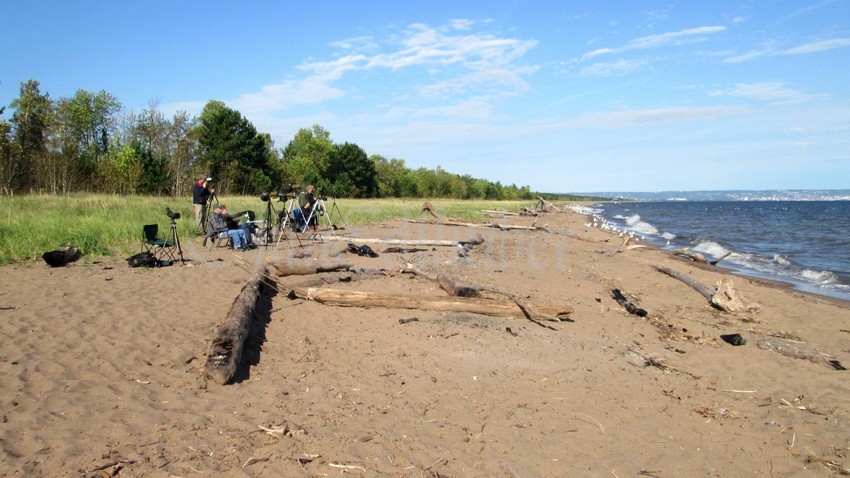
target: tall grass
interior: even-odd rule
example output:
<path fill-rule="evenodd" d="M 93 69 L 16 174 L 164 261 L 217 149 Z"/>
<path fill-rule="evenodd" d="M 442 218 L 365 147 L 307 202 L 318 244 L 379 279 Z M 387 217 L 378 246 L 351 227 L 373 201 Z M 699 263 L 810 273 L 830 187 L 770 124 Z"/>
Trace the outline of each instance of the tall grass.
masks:
<path fill-rule="evenodd" d="M 158 223 L 161 237 L 169 232 L 170 221 L 165 212 L 166 206 L 183 216 L 177 220 L 178 233 L 182 242 L 195 240 L 194 211 L 190 198 L 171 198 L 90 194 L 76 194 L 68 196 L 35 195 L 4 197 L 0 200 L 0 264 L 37 259 L 45 252 L 73 242 L 85 256 L 126 256 L 141 250 L 142 225 Z M 419 218 L 423 199 L 341 199 L 335 200 L 329 199 L 325 205 L 334 213 L 331 217 L 336 224 L 342 221 L 351 225 L 379 222 L 394 218 Z M 513 210 L 534 205 L 532 201 L 471 201 L 435 199 L 430 201 L 442 215 L 469 221 L 484 220 L 481 209 Z M 255 197 L 230 197 L 221 199 L 221 203 L 226 203 L 231 214 L 246 210 L 253 210 L 259 220 L 265 217 L 268 204 Z M 284 209 L 287 203 L 273 201 L 272 206 L 278 211 Z"/>

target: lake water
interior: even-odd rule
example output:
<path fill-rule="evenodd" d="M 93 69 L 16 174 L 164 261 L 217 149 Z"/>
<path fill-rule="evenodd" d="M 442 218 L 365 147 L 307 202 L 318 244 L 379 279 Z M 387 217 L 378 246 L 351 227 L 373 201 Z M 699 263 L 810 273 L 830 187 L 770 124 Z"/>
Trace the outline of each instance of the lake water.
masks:
<path fill-rule="evenodd" d="M 596 204 L 580 211 L 592 216 L 596 226 L 622 233 L 627 233 L 668 250 L 689 247 L 691 252 L 701 252 L 711 261 L 731 252 L 720 264 L 742 274 L 788 282 L 796 289 L 850 301 L 850 201 L 660 201 L 656 202 L 609 202 Z"/>

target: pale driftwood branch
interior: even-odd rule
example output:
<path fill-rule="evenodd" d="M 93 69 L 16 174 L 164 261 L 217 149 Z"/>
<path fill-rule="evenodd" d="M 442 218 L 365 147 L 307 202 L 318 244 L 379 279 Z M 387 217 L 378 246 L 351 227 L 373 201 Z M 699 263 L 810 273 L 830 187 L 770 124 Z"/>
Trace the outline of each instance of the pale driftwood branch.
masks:
<path fill-rule="evenodd" d="M 439 240 L 412 240 L 390 239 L 364 238 L 359 238 L 332 236 L 323 238 L 326 241 L 343 241 L 355 243 L 381 244 L 401 246 L 451 246 L 455 247 L 468 244 L 473 245 L 477 245 L 484 242 L 483 236 L 479 236 L 465 241 Z"/>
<path fill-rule="evenodd" d="M 277 276 L 302 275 L 309 275 L 323 272 L 342 271 L 350 270 L 354 264 L 348 263 L 306 260 L 293 260 L 282 260 L 269 262 L 269 265 L 275 269 Z"/>
<path fill-rule="evenodd" d="M 772 351 L 790 357 L 806 360 L 823 365 L 836 370 L 846 370 L 838 360 L 829 360 L 821 354 L 803 347 L 801 344 L 774 338 L 760 340 L 757 344 L 759 348 Z"/>
<path fill-rule="evenodd" d="M 705 297 L 709 304 L 716 308 L 730 313 L 751 312 L 756 312 L 759 308 L 758 304 L 746 304 L 741 294 L 733 286 L 731 280 L 724 278 L 719 281 L 714 288 L 704 284 L 693 278 L 664 266 L 656 265 L 652 265 L 653 268 L 663 273 L 679 280 L 690 286 L 695 290 Z"/>
<path fill-rule="evenodd" d="M 708 262 L 703 254 L 698 252 L 694 253 L 689 251 L 689 248 L 678 249 L 670 252 L 673 255 L 678 255 L 683 256 L 689 258 L 695 262 L 700 263 L 706 263 Z"/>
<path fill-rule="evenodd" d="M 408 309 L 418 309 L 447 312 L 466 312 L 498 317 L 521 317 L 525 315 L 514 301 L 501 299 L 487 299 L 468 297 L 425 297 L 401 294 L 392 294 L 320 288 L 294 288 L 289 296 L 315 301 L 326 305 L 363 307 L 368 308 L 376 307 Z M 572 307 L 560 307 L 539 305 L 534 308 L 549 316 L 554 317 L 565 316 L 572 312 Z"/>
<path fill-rule="evenodd" d="M 560 212 L 561 211 L 558 207 L 551 203 L 547 201 L 541 196 L 538 195 L 538 202 L 535 207 L 545 212 L 546 211 L 546 207 L 547 205 L 556 211 Z"/>
<path fill-rule="evenodd" d="M 710 304 L 715 291 L 715 290 L 691 277 L 688 276 L 664 266 L 658 265 L 652 265 L 653 268 L 660 272 L 679 280 L 688 285 L 705 297 Z"/>
<path fill-rule="evenodd" d="M 252 318 L 263 280 L 267 273 L 266 267 L 261 265 L 242 289 L 232 305 L 210 346 L 207 354 L 207 358 L 202 370 L 203 374 L 217 383 L 224 385 L 230 382 L 235 374 L 242 355 L 245 340 L 249 333 Z"/>

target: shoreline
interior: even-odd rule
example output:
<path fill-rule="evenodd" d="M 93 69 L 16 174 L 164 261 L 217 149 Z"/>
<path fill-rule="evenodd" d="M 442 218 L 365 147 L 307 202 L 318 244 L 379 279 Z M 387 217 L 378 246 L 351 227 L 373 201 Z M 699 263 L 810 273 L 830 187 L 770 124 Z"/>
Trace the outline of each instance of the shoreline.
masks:
<path fill-rule="evenodd" d="M 790 290 L 797 292 L 810 294 L 834 300 L 850 303 L 850 291 L 835 290 L 808 282 L 801 277 L 791 276 L 786 276 L 759 271 L 744 265 L 729 265 L 721 262 L 717 266 L 728 270 L 738 276 L 775 282 L 789 286 Z M 663 239 L 655 235 L 655 240 L 644 240 L 643 244 L 650 244 L 657 246 L 660 250 L 669 252 L 662 243 Z M 839 278 L 844 277 L 845 282 L 847 274 L 843 274 L 827 270 L 822 271 L 801 266 L 802 271 L 829 273 Z M 641 200 L 634 203 L 670 203 L 670 201 L 661 201 Z M 600 216 L 598 217 L 604 221 L 599 227 L 605 224 L 614 225 L 606 219 Z M 702 203 L 715 203 L 723 201 L 691 201 Z M 583 204 L 585 207 L 603 202 L 599 202 Z M 688 247 L 687 244 L 680 243 L 679 247 Z M 794 202 L 807 203 L 812 201 L 790 201 Z M 723 248 L 729 252 L 736 253 L 736 251 Z M 587 219 L 592 220 L 595 216 L 590 215 Z M 846 282 L 842 283 L 840 279 L 836 279 L 846 287 Z M 761 201 L 772 204 L 775 201 Z M 731 203 L 742 201 L 724 201 Z M 645 224 L 652 226 L 649 222 Z"/>
<path fill-rule="evenodd" d="M 341 253 L 346 240 L 242 253 L 202 247 L 197 237 L 183 241 L 188 265 L 132 270 L 121 257 L 53 270 L 37 263 L 6 267 L 0 278 L 0 332 L 9 339 L 0 358 L 1 474 L 36 476 L 91 476 L 101 470 L 114 476 L 178 475 L 314 476 L 344 472 L 356 476 L 492 476 L 637 475 L 648 469 L 660 476 L 790 476 L 796 474 L 827 476 L 850 465 L 838 444 L 846 444 L 850 387 L 845 374 L 816 361 L 822 355 L 850 364 L 850 319 L 847 305 L 734 274 L 717 266 L 703 266 L 651 248 L 621 250 L 617 235 L 586 226 L 582 215 L 571 210 L 498 220 L 524 227 L 538 221 L 550 231 L 471 228 L 396 220 L 355 227 L 345 238 L 379 238 L 466 240 L 479 233 L 484 241 L 462 254 L 458 247 L 430 247 L 402 255 L 374 245 L 378 258 Z M 415 308 L 339 307 L 287 297 L 286 290 L 322 279 L 322 287 L 348 292 L 394 294 L 398 297 L 441 297 L 446 293 L 427 279 L 397 272 L 401 259 L 414 260 L 420 269 L 509 292 L 531 304 L 569 305 L 571 322 L 536 323 L 520 316 L 509 318 Z M 342 280 L 351 273 L 280 277 L 262 293 L 235 381 L 225 387 L 204 379 L 200 369 L 214 333 L 255 268 L 299 254 L 302 261 L 338 261 L 384 273 L 365 280 Z M 728 276 L 744 297 L 761 305 L 760 311 L 734 315 L 715 310 L 691 287 L 651 269 L 649 263 L 661 263 L 707 284 Z M 796 358 L 760 348 L 758 344 L 785 340 L 812 355 Z M 649 313 L 644 318 L 630 314 L 611 297 L 614 288 Z M 748 340 L 744 346 L 729 346 L 720 335 L 739 333 Z"/>

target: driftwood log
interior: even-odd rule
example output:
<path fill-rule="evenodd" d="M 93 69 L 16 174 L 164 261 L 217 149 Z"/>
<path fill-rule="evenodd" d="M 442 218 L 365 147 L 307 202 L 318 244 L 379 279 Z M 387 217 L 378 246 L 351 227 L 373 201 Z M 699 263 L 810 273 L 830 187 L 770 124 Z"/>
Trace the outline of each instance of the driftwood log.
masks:
<path fill-rule="evenodd" d="M 755 304 L 746 304 L 741 294 L 733 286 L 731 280 L 724 278 L 719 281 L 715 287 L 711 287 L 691 277 L 661 265 L 652 265 L 652 267 L 658 271 L 677 279 L 690 286 L 706 298 L 710 305 L 716 308 L 730 313 L 753 312 L 757 311 L 759 306 Z"/>
<path fill-rule="evenodd" d="M 298 298 L 315 301 L 327 305 L 371 308 L 375 307 L 409 309 L 419 309 L 446 312 L 466 312 L 498 317 L 525 317 L 524 313 L 513 300 L 499 299 L 487 299 L 472 297 L 426 297 L 403 294 L 394 294 L 319 288 L 293 288 L 290 294 L 290 298 Z M 552 317 L 564 317 L 572 313 L 572 308 L 567 306 L 561 307 L 538 305 L 533 309 Z"/>
<path fill-rule="evenodd" d="M 707 260 L 705 256 L 701 253 L 697 252 L 690 252 L 688 248 L 682 248 L 670 252 L 671 254 L 685 257 L 689 258 L 695 262 L 700 263 L 706 264 L 715 265 L 730 255 L 731 251 L 723 255 L 717 259 L 712 261 Z"/>
<path fill-rule="evenodd" d="M 466 245 L 478 245 L 484 242 L 483 236 L 478 235 L 477 237 L 464 241 L 440 240 L 412 240 L 390 239 L 364 238 L 357 238 L 334 236 L 325 237 L 324 241 L 342 241 L 358 243 L 381 244 L 399 246 L 447 246 L 454 247 Z"/>
<path fill-rule="evenodd" d="M 350 263 L 304 260 L 284 260 L 269 262 L 269 265 L 275 269 L 277 276 L 304 275 L 314 274 L 323 272 L 342 271 L 351 270 L 354 266 Z"/>
<path fill-rule="evenodd" d="M 773 338 L 760 340 L 757 344 L 758 348 L 775 352 L 786 356 L 810 361 L 830 368 L 836 370 L 847 370 L 838 360 L 830 360 L 820 353 L 805 348 L 802 344 L 794 342 Z"/>
<path fill-rule="evenodd" d="M 547 232 L 549 232 L 546 226 L 538 226 L 536 223 L 529 226 L 494 223 L 471 223 L 449 219 L 441 223 L 442 225 L 451 226 L 456 226 L 476 228 L 493 228 L 503 230 L 541 230 Z M 417 220 L 412 220 L 408 219 L 407 222 L 416 223 L 429 223 L 429 222 Z"/>
<path fill-rule="evenodd" d="M 647 311 L 643 309 L 638 307 L 628 300 L 622 293 L 619 289 L 612 289 L 612 296 L 625 310 L 631 314 L 636 315 L 640 317 L 644 317 L 647 315 Z"/>
<path fill-rule="evenodd" d="M 562 322 L 563 315 L 573 312 L 571 307 L 562 307 L 563 310 L 560 316 L 551 316 L 544 312 L 538 310 L 528 304 L 521 298 L 515 294 L 496 288 L 489 286 L 465 283 L 442 273 L 434 274 L 426 272 L 416 267 L 411 263 L 406 263 L 401 271 L 411 273 L 437 283 L 439 287 L 451 296 L 460 297 L 482 297 L 481 292 L 490 292 L 505 296 L 514 301 L 514 302 L 528 319 L 533 320 L 539 319 Z"/>
<path fill-rule="evenodd" d="M 229 383 L 234 377 L 241 358 L 245 340 L 248 336 L 253 315 L 263 280 L 267 274 L 266 267 L 261 266 L 246 284 L 231 306 L 230 310 L 220 327 L 208 350 L 206 361 L 201 372 L 208 378 L 222 385 Z"/>

